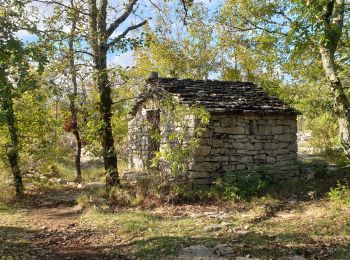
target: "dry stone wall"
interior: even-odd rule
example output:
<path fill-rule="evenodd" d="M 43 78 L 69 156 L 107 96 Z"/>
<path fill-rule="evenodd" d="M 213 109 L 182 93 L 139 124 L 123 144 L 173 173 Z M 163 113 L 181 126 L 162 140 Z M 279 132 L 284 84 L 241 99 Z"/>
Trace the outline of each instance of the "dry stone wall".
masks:
<path fill-rule="evenodd" d="M 233 115 L 212 115 L 208 129 L 202 137 L 202 144 L 195 153 L 193 165 L 191 165 L 189 175 L 193 183 L 198 186 L 203 185 L 207 185 L 218 178 L 223 178 L 235 174 L 242 174 L 259 169 L 264 169 L 267 174 L 274 180 L 285 180 L 294 178 L 298 178 L 299 173 L 297 162 L 297 126 L 296 115 L 279 115 L 248 113 Z"/>
<path fill-rule="evenodd" d="M 137 113 L 133 118 L 133 119 L 129 121 L 128 126 L 128 152 L 129 156 L 128 160 L 129 168 L 139 169 L 141 170 L 146 169 L 150 166 L 149 157 L 150 152 L 149 149 L 149 143 L 151 135 L 150 130 L 150 126 L 147 121 L 146 110 L 140 109 Z"/>
<path fill-rule="evenodd" d="M 227 114 L 211 115 L 210 122 L 207 127 L 207 131 L 202 136 L 201 145 L 196 151 L 192 161 L 189 167 L 189 174 L 190 180 L 195 187 L 206 186 L 210 184 L 218 178 L 224 178 L 232 176 L 236 174 L 247 174 L 247 172 L 253 172 L 258 169 L 262 169 L 273 179 L 277 181 L 295 179 L 299 178 L 299 174 L 297 160 L 297 124 L 296 115 L 288 114 L 270 114 L 242 113 L 240 114 Z M 145 109 L 140 109 L 129 123 L 129 167 L 144 170 L 149 168 L 150 164 L 150 157 L 149 144 L 151 135 Z M 161 150 L 164 143 L 165 138 L 170 132 L 175 130 L 174 125 L 168 122 L 168 124 L 160 126 L 162 138 Z"/>

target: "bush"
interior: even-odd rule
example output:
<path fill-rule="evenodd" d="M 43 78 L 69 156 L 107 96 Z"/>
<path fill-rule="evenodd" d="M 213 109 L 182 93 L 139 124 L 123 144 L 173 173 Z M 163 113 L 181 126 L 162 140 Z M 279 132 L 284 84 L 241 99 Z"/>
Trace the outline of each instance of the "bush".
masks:
<path fill-rule="evenodd" d="M 244 171 L 240 172 L 236 172 L 228 178 L 222 179 L 221 178 L 217 179 L 209 189 L 210 190 L 192 190 L 189 185 L 179 185 L 175 186 L 172 190 L 172 200 L 175 201 L 185 202 L 189 201 L 206 200 L 221 201 L 236 200 L 234 201 L 244 200 L 254 196 L 258 195 L 262 192 L 269 186 L 271 182 L 267 177 L 265 170 L 261 168 L 253 172 Z"/>
<path fill-rule="evenodd" d="M 329 198 L 331 202 L 338 204 L 346 205 L 350 205 L 350 188 L 347 182 L 345 184 L 341 184 L 338 182 L 336 187 L 335 188 L 331 188 L 329 192 L 328 193 L 328 198 Z"/>
<path fill-rule="evenodd" d="M 262 169 L 258 169 L 253 172 L 235 172 L 230 178 L 222 179 L 217 179 L 212 186 L 205 189 L 194 190 L 190 183 L 178 182 L 175 179 L 157 172 L 151 172 L 144 176 L 140 176 L 137 180 L 132 182 L 125 180 L 122 183 L 122 187 L 113 189 L 110 195 L 111 201 L 111 205 L 126 206 L 135 206 L 139 205 L 150 206 L 161 203 L 180 203 L 204 201 L 222 201 L 235 200 L 235 201 L 247 199 L 260 194 L 270 185 L 270 181 L 266 178 L 266 172 Z"/>
<path fill-rule="evenodd" d="M 239 200 L 246 199 L 250 197 L 258 195 L 263 191 L 270 185 L 270 181 L 267 177 L 267 175 L 264 169 L 260 168 L 253 172 L 246 172 L 248 171 L 241 172 L 237 172 L 231 177 L 225 180 L 219 179 L 215 182 L 211 189 L 210 194 L 212 196 L 218 196 L 219 199 L 228 200 Z"/>

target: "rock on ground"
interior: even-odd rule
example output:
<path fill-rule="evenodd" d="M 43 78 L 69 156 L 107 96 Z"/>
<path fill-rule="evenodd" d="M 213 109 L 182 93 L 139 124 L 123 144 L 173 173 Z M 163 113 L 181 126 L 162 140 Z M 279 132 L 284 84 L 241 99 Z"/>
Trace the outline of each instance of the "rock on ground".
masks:
<path fill-rule="evenodd" d="M 194 245 L 182 249 L 179 253 L 177 257 L 174 259 L 183 260 L 226 260 L 229 258 L 223 257 L 229 255 L 227 254 L 232 254 L 232 249 L 230 248 L 226 245 L 218 245 L 213 248 L 210 248 L 203 245 Z"/>

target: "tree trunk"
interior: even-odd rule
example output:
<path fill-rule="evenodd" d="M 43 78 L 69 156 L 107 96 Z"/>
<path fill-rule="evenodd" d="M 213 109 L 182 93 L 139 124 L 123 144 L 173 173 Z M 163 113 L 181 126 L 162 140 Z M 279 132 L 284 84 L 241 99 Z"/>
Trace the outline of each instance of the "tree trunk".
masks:
<path fill-rule="evenodd" d="M 13 174 L 16 191 L 16 196 L 21 196 L 24 190 L 21 173 L 19 165 L 18 139 L 18 131 L 16 123 L 16 119 L 15 114 L 13 108 L 13 104 L 11 86 L 8 85 L 6 79 L 5 71 L 1 71 L 1 79 L 2 86 L 0 86 L 1 96 L 2 101 L 1 103 L 1 107 L 5 115 L 6 122 L 9 133 L 9 144 L 7 148 L 7 155 L 11 169 Z"/>
<path fill-rule="evenodd" d="M 342 83 L 337 74 L 336 67 L 334 60 L 334 54 L 331 49 L 321 44 L 320 48 L 320 52 L 322 60 L 323 68 L 327 78 L 330 82 L 330 86 L 332 90 L 334 98 L 334 110 L 337 117 L 339 130 L 339 134 L 342 146 L 346 156 L 350 161 L 350 106 L 348 98 L 345 93 L 343 88 Z"/>
<path fill-rule="evenodd" d="M 345 5 L 344 0 L 333 0 L 328 2 L 325 9 L 326 11 L 323 17 L 324 35 L 324 39 L 320 42 L 319 49 L 322 61 L 323 69 L 328 80 L 334 97 L 334 110 L 336 117 L 337 115 L 339 130 L 339 134 L 344 152 L 348 159 L 350 160 L 350 105 L 349 100 L 345 93 L 342 83 L 337 72 L 337 67 L 335 63 L 335 53 L 342 35 Z"/>
<path fill-rule="evenodd" d="M 76 101 L 78 93 L 77 79 L 77 75 L 75 63 L 75 58 L 74 51 L 75 53 L 74 44 L 76 27 L 77 19 L 75 14 L 73 14 L 72 19 L 71 30 L 69 40 L 69 53 L 70 71 L 73 90 L 69 97 L 70 103 L 70 108 L 72 124 L 73 133 L 76 141 L 76 153 L 75 160 L 76 176 L 75 180 L 79 182 L 82 180 L 81 169 L 81 153 L 82 143 L 80 137 L 78 123 L 78 118 L 77 114 L 78 114 L 76 106 Z M 71 0 L 71 5 L 74 9 L 74 4 L 73 0 Z M 75 10 L 71 11 L 75 13 Z"/>
<path fill-rule="evenodd" d="M 107 67 L 107 54 L 108 48 L 107 44 L 108 36 L 106 30 L 107 0 L 102 0 L 100 4 L 100 8 L 98 9 L 96 4 L 96 0 L 90 0 L 89 3 L 90 12 L 89 39 L 93 52 L 93 56 L 95 71 L 95 80 L 99 94 L 99 111 L 101 123 L 100 135 L 106 178 L 106 187 L 108 192 L 113 186 L 119 185 L 119 177 L 117 167 L 117 158 L 113 135 L 111 122 L 112 114 L 111 109 L 112 105 L 111 90 L 109 82 Z"/>
<path fill-rule="evenodd" d="M 111 122 L 112 115 L 111 108 L 112 106 L 111 89 L 109 82 L 107 71 L 106 57 L 106 53 L 103 49 L 101 52 L 100 61 L 101 66 L 98 70 L 97 77 L 97 81 L 99 93 L 99 111 L 102 124 L 100 131 L 100 135 L 103 153 L 104 162 L 104 166 L 106 173 L 106 185 L 108 190 L 114 186 L 119 185 L 119 179 L 117 167 L 117 157 L 115 148 Z"/>
<path fill-rule="evenodd" d="M 146 24 L 146 20 L 140 23 L 128 27 L 121 33 L 114 38 L 113 34 L 130 15 L 133 11 L 133 9 L 138 0 L 130 0 L 126 1 L 125 9 L 120 16 L 113 20 L 107 28 L 107 14 L 108 0 L 102 0 L 98 1 L 98 6 L 96 0 L 89 0 L 89 43 L 92 48 L 95 71 L 95 81 L 98 88 L 100 101 L 99 104 L 99 111 L 102 125 L 100 131 L 100 137 L 103 151 L 104 165 L 106 173 L 106 186 L 108 191 L 112 186 L 120 185 L 117 167 L 117 158 L 112 131 L 111 121 L 112 115 L 111 109 L 112 105 L 111 90 L 108 74 L 107 65 L 107 55 L 108 49 L 119 43 L 121 43 L 128 33 Z"/>

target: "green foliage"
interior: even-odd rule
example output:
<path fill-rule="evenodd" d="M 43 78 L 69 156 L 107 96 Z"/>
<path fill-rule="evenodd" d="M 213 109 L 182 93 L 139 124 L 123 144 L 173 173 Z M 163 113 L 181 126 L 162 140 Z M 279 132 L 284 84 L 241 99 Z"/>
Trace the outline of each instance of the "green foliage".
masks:
<path fill-rule="evenodd" d="M 266 174 L 264 170 L 258 170 L 254 172 L 238 172 L 234 174 L 233 178 L 225 180 L 219 179 L 215 181 L 211 191 L 212 196 L 217 196 L 218 194 L 220 199 L 227 200 L 233 199 L 234 200 L 239 200 L 246 199 L 250 197 L 259 195 L 263 191 L 270 185 L 270 181 L 266 178 Z"/>
<path fill-rule="evenodd" d="M 187 202 L 204 200 L 225 201 L 239 201 L 246 200 L 255 196 L 259 195 L 268 188 L 272 184 L 267 178 L 265 169 L 258 169 L 253 172 L 243 171 L 245 172 L 235 172 L 231 174 L 230 178 L 218 179 L 211 185 L 209 189 L 198 190 L 194 190 L 190 185 L 186 184 L 182 184 L 176 185 L 172 188 L 171 192 L 171 196 L 173 201 Z"/>
<path fill-rule="evenodd" d="M 157 136 L 160 142 L 162 137 L 167 140 L 156 154 L 152 163 L 154 167 L 169 167 L 171 175 L 177 178 L 182 178 L 186 179 L 189 165 L 191 163 L 195 150 L 200 146 L 200 138 L 206 129 L 205 127 L 209 122 L 209 114 L 205 108 L 193 106 L 182 105 L 175 101 L 172 97 L 168 96 L 161 101 L 163 110 L 160 124 L 166 128 L 170 126 L 172 128 L 170 133 L 166 134 L 166 136 Z"/>
<path fill-rule="evenodd" d="M 338 182 L 336 187 L 330 189 L 330 190 L 328 193 L 328 198 L 329 198 L 331 202 L 342 205 L 350 205 L 350 188 L 347 182 L 344 184 L 342 184 Z"/>
<path fill-rule="evenodd" d="M 332 115 L 328 113 L 323 113 L 318 117 L 308 120 L 307 125 L 308 129 L 310 129 L 312 133 L 310 141 L 310 144 L 314 147 L 324 152 L 340 145 L 337 133 L 338 127 L 336 118 Z"/>

